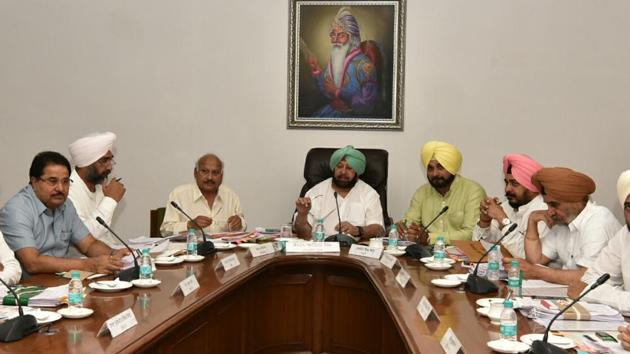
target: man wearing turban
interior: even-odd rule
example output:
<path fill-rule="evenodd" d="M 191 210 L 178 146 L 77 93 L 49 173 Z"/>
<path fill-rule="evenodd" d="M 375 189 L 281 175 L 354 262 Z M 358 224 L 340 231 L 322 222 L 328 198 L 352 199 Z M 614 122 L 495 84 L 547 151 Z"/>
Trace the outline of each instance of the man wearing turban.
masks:
<path fill-rule="evenodd" d="M 195 183 L 191 183 L 178 186 L 170 194 L 160 231 L 163 236 L 167 236 L 185 232 L 190 228 L 196 228 L 195 224 L 191 223 L 185 216 L 171 205 L 172 200 L 178 204 L 185 212 L 193 217 L 196 223 L 208 233 L 215 233 L 246 230 L 246 224 L 239 197 L 233 190 L 222 184 L 224 167 L 223 161 L 214 154 L 205 154 L 198 159 L 195 165 L 194 172 Z"/>
<path fill-rule="evenodd" d="M 116 208 L 123 197 L 126 190 L 120 179 L 108 179 L 115 163 L 113 154 L 116 135 L 110 132 L 91 134 L 78 139 L 68 146 L 74 168 L 71 174 L 71 183 L 68 197 L 73 203 L 80 218 L 94 237 L 112 247 L 120 243 L 101 225 L 97 222 L 96 217 L 100 217 L 110 225 Z"/>
<path fill-rule="evenodd" d="M 447 244 L 454 240 L 471 240 L 473 228 L 479 217 L 479 204 L 486 196 L 484 189 L 476 182 L 465 178 L 459 174 L 462 161 L 462 155 L 456 147 L 446 142 L 434 141 L 428 141 L 421 150 L 421 160 L 427 172 L 428 183 L 419 187 L 413 196 L 408 209 L 403 220 L 397 223 L 398 231 L 406 236 L 410 241 L 414 240 L 423 245 L 434 243 L 437 236 L 443 236 Z M 446 205 L 449 210 L 425 230 L 425 225 L 435 218 Z"/>
<path fill-rule="evenodd" d="M 532 182 L 541 193 L 549 209 L 532 212 L 529 217 L 525 241 L 525 250 L 526 260 L 521 260 L 521 267 L 527 278 L 535 278 L 561 284 L 569 284 L 581 278 L 587 268 L 592 266 L 600 252 L 619 228 L 620 224 L 609 210 L 592 202 L 589 197 L 596 189 L 594 181 L 585 174 L 566 168 L 544 168 L 532 175 Z M 541 241 L 537 225 L 544 222 L 550 230 Z M 536 266 L 537 264 L 546 265 L 553 261 L 563 269 Z"/>
<path fill-rule="evenodd" d="M 317 184 L 307 192 L 303 198 L 298 198 L 296 202 L 297 211 L 294 223 L 294 228 L 299 238 L 311 238 L 312 228 L 318 220 L 322 218 L 327 236 L 339 233 L 347 234 L 355 238 L 364 238 L 379 237 L 384 235 L 383 214 L 379 194 L 359 177 L 365 171 L 366 159 L 363 153 L 351 146 L 347 146 L 337 150 L 332 154 L 329 165 L 333 172 L 333 176 Z M 339 212 L 342 222 L 339 223 L 335 193 L 338 197 Z"/>
<path fill-rule="evenodd" d="M 630 315 L 630 198 L 630 169 L 620 175 L 617 185 L 618 197 L 625 216 L 625 225 L 621 227 L 607 245 L 602 250 L 597 259 L 588 269 L 580 281 L 571 284 L 569 288 L 569 296 L 577 297 L 586 285 L 592 283 L 605 273 L 611 274 L 610 278 L 607 282 L 591 292 L 586 296 L 585 300 L 601 303 L 614 307 L 626 316 Z M 621 338 L 625 348 L 630 350 L 630 330 L 623 329 Z"/>
<path fill-rule="evenodd" d="M 497 242 L 514 222 L 518 227 L 506 236 L 501 243 L 514 257 L 525 258 L 524 243 L 524 237 L 529 216 L 534 210 L 546 210 L 547 207 L 537 189 L 531 181 L 532 175 L 544 167 L 528 156 L 523 154 L 508 154 L 503 157 L 503 169 L 505 186 L 504 190 L 507 203 L 500 203 L 497 198 L 485 198 L 480 205 L 480 217 L 473 234 L 473 240 L 484 240 L 488 242 Z M 541 222 L 538 226 L 541 237 L 548 231 L 547 227 Z"/>

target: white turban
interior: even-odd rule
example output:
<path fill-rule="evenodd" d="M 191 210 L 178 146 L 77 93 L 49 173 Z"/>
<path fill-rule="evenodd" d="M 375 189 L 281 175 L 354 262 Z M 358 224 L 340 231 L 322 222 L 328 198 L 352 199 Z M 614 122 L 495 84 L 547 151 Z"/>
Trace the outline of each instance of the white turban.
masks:
<path fill-rule="evenodd" d="M 622 209 L 627 198 L 630 193 L 630 170 L 625 170 L 627 171 L 622 172 L 618 179 L 617 186 L 618 197 L 621 205 Z"/>
<path fill-rule="evenodd" d="M 69 151 L 73 164 L 77 167 L 85 167 L 90 165 L 98 160 L 102 157 L 109 151 L 111 151 L 116 138 L 115 134 L 111 132 L 107 132 L 103 133 L 94 133 L 81 138 L 69 145 Z"/>

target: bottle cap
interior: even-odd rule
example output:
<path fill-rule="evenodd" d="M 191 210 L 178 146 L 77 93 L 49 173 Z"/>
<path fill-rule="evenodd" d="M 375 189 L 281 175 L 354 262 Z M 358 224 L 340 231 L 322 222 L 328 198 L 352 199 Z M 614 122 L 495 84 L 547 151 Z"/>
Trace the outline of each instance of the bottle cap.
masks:
<path fill-rule="evenodd" d="M 71 277 L 74 278 L 80 278 L 80 272 L 78 271 L 72 271 L 71 273 Z"/>
<path fill-rule="evenodd" d="M 390 227 L 390 230 L 397 230 L 397 228 L 396 224 L 392 224 Z"/>
<path fill-rule="evenodd" d="M 444 241 L 444 236 L 437 236 L 436 240 L 440 240 Z"/>
<path fill-rule="evenodd" d="M 513 304 L 512 300 L 508 299 L 507 298 L 504 302 L 504 307 L 507 308 L 513 308 Z"/>
<path fill-rule="evenodd" d="M 144 248 L 142 251 L 143 254 L 149 254 L 150 249 L 148 248 Z"/>
<path fill-rule="evenodd" d="M 515 259 L 511 261 L 511 266 L 514 267 L 518 267 L 520 266 L 520 262 L 517 260 Z"/>

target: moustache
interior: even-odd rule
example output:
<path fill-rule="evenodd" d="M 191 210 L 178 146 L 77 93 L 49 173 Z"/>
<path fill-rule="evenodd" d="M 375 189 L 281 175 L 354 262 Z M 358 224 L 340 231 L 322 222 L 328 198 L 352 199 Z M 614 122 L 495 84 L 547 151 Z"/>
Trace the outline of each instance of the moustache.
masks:
<path fill-rule="evenodd" d="M 505 193 L 506 198 L 516 198 L 516 196 L 512 193 Z"/>

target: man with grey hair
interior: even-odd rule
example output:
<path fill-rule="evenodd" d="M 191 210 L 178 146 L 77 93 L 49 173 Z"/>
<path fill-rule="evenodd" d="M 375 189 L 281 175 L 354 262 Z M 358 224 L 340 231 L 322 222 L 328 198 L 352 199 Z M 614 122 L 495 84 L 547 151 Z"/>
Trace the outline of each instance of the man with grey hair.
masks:
<path fill-rule="evenodd" d="M 330 54 L 330 60 L 323 73 L 315 56 L 311 56 L 306 60 L 312 71 L 311 75 L 315 78 L 319 90 L 329 103 L 314 114 L 315 117 L 369 117 L 374 113 L 378 96 L 378 85 L 377 74 L 374 63 L 364 52 L 361 46 L 361 37 L 358 23 L 348 7 L 341 7 L 332 22 L 329 35 L 332 46 Z"/>
<path fill-rule="evenodd" d="M 182 233 L 195 226 L 183 215 L 172 206 L 170 202 L 174 201 L 188 214 L 192 216 L 196 223 L 208 233 L 213 233 L 231 231 L 239 231 L 247 228 L 238 195 L 226 186 L 222 185 L 223 175 L 223 163 L 219 157 L 213 154 L 206 154 L 198 159 L 194 169 L 194 177 L 197 182 L 179 186 L 170 193 L 163 222 L 160 228 L 161 235 L 165 236 Z"/>

